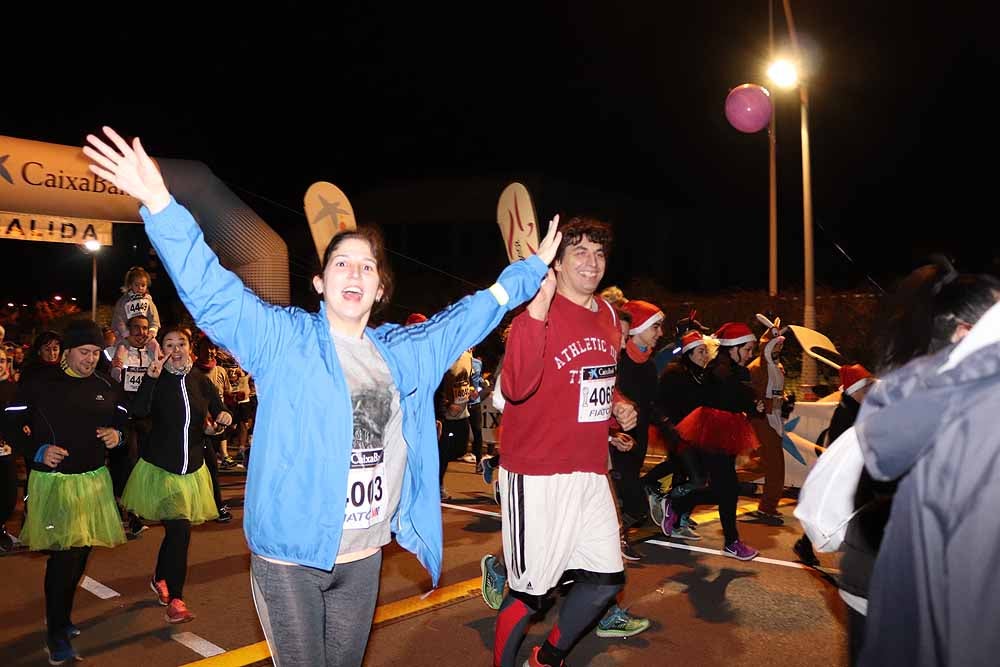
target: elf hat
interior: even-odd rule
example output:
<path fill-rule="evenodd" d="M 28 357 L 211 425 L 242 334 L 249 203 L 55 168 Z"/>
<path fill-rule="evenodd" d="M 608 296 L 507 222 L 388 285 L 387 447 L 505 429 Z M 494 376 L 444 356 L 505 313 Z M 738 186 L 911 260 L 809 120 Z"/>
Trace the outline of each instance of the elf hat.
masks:
<path fill-rule="evenodd" d="M 706 345 L 706 344 L 702 335 L 699 331 L 690 331 L 684 335 L 681 340 L 681 354 L 685 353 L 697 347 Z"/>
<path fill-rule="evenodd" d="M 849 395 L 853 394 L 867 385 L 875 381 L 872 375 L 866 368 L 859 364 L 844 365 L 839 369 L 841 381 L 841 391 Z"/>
<path fill-rule="evenodd" d="M 645 301 L 631 300 L 620 306 L 620 309 L 629 313 L 632 317 L 631 327 L 629 331 L 629 335 L 636 335 L 641 333 L 648 329 L 658 322 L 664 319 L 664 313 L 656 306 Z"/>
<path fill-rule="evenodd" d="M 723 325 L 715 332 L 714 337 L 719 340 L 720 345 L 724 347 L 733 347 L 741 345 L 748 342 L 752 342 L 756 341 L 756 337 L 747 325 L 741 322 L 730 322 Z"/>

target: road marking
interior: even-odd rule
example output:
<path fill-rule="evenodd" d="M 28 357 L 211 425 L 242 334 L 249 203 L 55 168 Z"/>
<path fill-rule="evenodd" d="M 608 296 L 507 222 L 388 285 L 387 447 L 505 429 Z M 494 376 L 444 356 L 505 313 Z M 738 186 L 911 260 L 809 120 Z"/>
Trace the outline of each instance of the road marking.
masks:
<path fill-rule="evenodd" d="M 193 633 L 189 632 L 181 632 L 171 635 L 172 639 L 185 646 L 204 657 L 216 656 L 225 653 L 224 649 Z"/>
<path fill-rule="evenodd" d="M 644 544 L 651 544 L 664 547 L 708 554 L 713 555 L 726 557 L 721 550 L 718 550 L 686 544 L 673 543 L 653 539 L 642 542 Z M 795 562 L 780 560 L 759 556 L 751 561 L 778 565 L 792 568 L 809 570 L 814 569 L 799 562 Z M 835 575 L 839 575 L 840 571 L 830 568 L 816 568 L 825 573 Z"/>
<path fill-rule="evenodd" d="M 109 599 L 120 595 L 119 593 L 108 587 L 94 580 L 87 576 L 84 576 L 80 583 L 80 587 L 95 595 L 101 599 Z"/>
<path fill-rule="evenodd" d="M 501 514 L 497 512 L 492 512 L 469 507 L 445 503 L 441 503 L 441 506 L 446 508 L 469 512 L 477 514 L 489 516 L 497 518 L 501 518 Z"/>

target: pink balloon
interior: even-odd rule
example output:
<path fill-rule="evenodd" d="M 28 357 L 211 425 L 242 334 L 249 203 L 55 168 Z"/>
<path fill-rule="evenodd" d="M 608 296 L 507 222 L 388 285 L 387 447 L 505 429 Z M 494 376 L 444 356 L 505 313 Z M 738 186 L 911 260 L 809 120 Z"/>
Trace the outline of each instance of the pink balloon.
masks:
<path fill-rule="evenodd" d="M 735 129 L 745 133 L 756 133 L 768 125 L 772 112 L 772 106 L 769 92 L 761 86 L 747 83 L 733 88 L 728 94 L 725 104 L 725 113 L 728 120 Z"/>

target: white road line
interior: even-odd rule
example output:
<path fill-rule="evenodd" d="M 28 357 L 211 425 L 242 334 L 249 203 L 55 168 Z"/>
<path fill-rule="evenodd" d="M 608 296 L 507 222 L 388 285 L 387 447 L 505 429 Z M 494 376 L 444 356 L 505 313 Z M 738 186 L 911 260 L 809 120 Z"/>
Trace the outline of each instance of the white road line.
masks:
<path fill-rule="evenodd" d="M 497 518 L 501 518 L 501 514 L 497 512 L 491 512 L 468 507 L 445 503 L 441 503 L 442 507 L 483 515 L 489 516 Z"/>
<path fill-rule="evenodd" d="M 119 593 L 96 581 L 87 576 L 84 576 L 80 583 L 80 587 L 95 595 L 101 599 L 109 599 L 120 595 Z"/>
<path fill-rule="evenodd" d="M 226 652 L 224 649 L 210 642 L 191 632 L 182 632 L 170 635 L 172 639 L 183 645 L 204 657 L 212 657 Z"/>
<path fill-rule="evenodd" d="M 685 544 L 674 543 L 657 540 L 647 540 L 642 544 L 651 544 L 664 547 L 685 550 L 719 556 L 724 556 L 721 550 L 716 550 Z M 809 570 L 814 569 L 801 563 L 774 559 L 759 556 L 752 561 L 778 565 L 792 568 Z M 839 571 L 831 568 L 821 568 L 822 571 L 828 574 L 839 575 Z"/>

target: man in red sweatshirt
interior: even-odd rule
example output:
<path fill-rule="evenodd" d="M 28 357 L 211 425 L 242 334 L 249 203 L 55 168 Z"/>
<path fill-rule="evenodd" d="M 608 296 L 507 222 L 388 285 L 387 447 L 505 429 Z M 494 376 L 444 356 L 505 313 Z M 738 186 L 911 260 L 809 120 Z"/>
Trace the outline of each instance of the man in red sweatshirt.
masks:
<path fill-rule="evenodd" d="M 618 519 L 608 480 L 608 428 L 613 416 L 625 430 L 635 427 L 635 406 L 617 399 L 614 392 L 621 333 L 614 308 L 594 294 L 604 272 L 613 234 L 608 224 L 588 218 L 573 218 L 561 229 L 562 239 L 554 264 L 536 297 L 513 322 L 507 345 L 501 390 L 507 402 L 504 414 L 504 448 L 500 479 L 503 543 L 509 590 L 500 607 L 495 630 L 494 666 L 513 667 L 531 615 L 549 607 L 552 591 L 560 584 L 575 582 L 544 645 L 532 649 L 527 665 L 560 665 L 574 643 L 611 602 L 624 583 Z"/>

